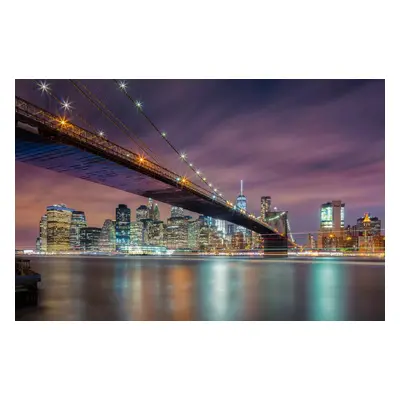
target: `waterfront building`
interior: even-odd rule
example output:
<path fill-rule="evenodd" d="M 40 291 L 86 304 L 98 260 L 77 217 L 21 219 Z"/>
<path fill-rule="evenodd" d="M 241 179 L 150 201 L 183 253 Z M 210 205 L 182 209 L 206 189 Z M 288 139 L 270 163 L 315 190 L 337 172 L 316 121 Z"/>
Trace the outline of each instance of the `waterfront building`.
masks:
<path fill-rule="evenodd" d="M 334 201 L 322 204 L 320 208 L 320 230 L 318 236 L 318 248 L 323 249 L 329 249 L 334 250 L 344 246 L 344 216 L 345 204 L 340 200 L 334 200 Z"/>
<path fill-rule="evenodd" d="M 149 226 L 148 237 L 148 242 L 150 246 L 164 246 L 164 223 L 161 221 L 153 221 L 153 223 Z"/>
<path fill-rule="evenodd" d="M 40 251 L 42 252 L 46 252 L 47 250 L 47 214 L 43 215 L 40 221 L 39 233 L 40 241 Z"/>
<path fill-rule="evenodd" d="M 215 218 L 214 223 L 215 227 L 217 232 L 219 232 L 221 237 L 225 239 L 227 235 L 227 221 L 216 219 Z"/>
<path fill-rule="evenodd" d="M 105 252 L 114 252 L 116 249 L 115 226 L 115 222 L 109 219 L 106 219 L 101 230 L 100 241 L 100 251 Z"/>
<path fill-rule="evenodd" d="M 75 211 L 75 209 L 72 213 L 71 219 L 70 238 L 70 249 L 76 251 L 80 250 L 80 229 L 83 227 L 87 227 L 87 221 L 86 223 L 85 213 L 82 211 Z"/>
<path fill-rule="evenodd" d="M 139 246 L 143 245 L 143 222 L 138 220 L 132 223 L 131 224 L 131 244 L 134 246 Z"/>
<path fill-rule="evenodd" d="M 55 204 L 47 207 L 47 252 L 51 253 L 66 252 L 70 250 L 70 233 L 72 214 L 74 210 L 69 208 L 64 204 Z"/>
<path fill-rule="evenodd" d="M 167 220 L 166 235 L 166 244 L 169 249 L 179 249 L 188 248 L 188 220 L 183 217 L 172 217 Z"/>
<path fill-rule="evenodd" d="M 100 240 L 102 228 L 92 227 L 81 227 L 80 230 L 80 251 L 85 252 L 100 252 Z"/>
<path fill-rule="evenodd" d="M 124 204 L 120 204 L 116 210 L 116 225 L 115 229 L 116 235 L 116 251 L 120 252 L 124 252 L 128 251 L 128 247 L 130 246 L 130 232 L 131 214 L 131 210 Z"/>

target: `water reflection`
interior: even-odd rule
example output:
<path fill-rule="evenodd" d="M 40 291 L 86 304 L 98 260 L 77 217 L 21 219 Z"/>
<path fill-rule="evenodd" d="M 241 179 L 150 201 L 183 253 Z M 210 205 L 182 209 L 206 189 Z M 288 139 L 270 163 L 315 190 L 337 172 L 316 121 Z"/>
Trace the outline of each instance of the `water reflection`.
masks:
<path fill-rule="evenodd" d="M 311 267 L 309 286 L 309 319 L 314 320 L 341 320 L 346 319 L 346 290 L 342 290 L 345 284 L 345 270 L 343 264 L 333 261 L 328 261 L 317 262 Z"/>
<path fill-rule="evenodd" d="M 384 264 L 341 262 L 337 260 L 249 260 L 216 257 L 203 259 L 135 257 L 129 258 L 76 258 L 46 257 L 32 259 L 32 268 L 41 273 L 45 288 L 40 294 L 39 307 L 16 311 L 16 319 L 25 320 L 199 320 L 354 320 L 362 319 L 384 320 Z"/>

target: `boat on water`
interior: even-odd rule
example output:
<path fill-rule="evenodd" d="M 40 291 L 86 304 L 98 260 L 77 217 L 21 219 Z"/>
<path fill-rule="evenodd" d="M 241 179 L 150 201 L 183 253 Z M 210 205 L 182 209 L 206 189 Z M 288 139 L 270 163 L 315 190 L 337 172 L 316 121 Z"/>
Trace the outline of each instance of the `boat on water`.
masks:
<path fill-rule="evenodd" d="M 38 285 L 41 281 L 41 275 L 31 270 L 30 265 L 30 260 L 26 259 L 15 259 L 15 304 L 16 308 L 26 306 L 32 305 L 36 305 L 38 301 Z"/>

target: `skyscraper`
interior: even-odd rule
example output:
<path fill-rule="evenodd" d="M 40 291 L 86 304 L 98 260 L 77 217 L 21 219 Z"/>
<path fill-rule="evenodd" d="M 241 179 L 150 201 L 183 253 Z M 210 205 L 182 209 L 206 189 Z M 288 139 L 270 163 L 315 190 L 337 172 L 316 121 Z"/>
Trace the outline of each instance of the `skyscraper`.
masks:
<path fill-rule="evenodd" d="M 244 209 L 242 210 L 247 210 L 247 200 L 243 193 L 243 180 L 241 180 L 240 193 L 237 197 L 236 204 L 237 208 Z"/>
<path fill-rule="evenodd" d="M 240 190 L 240 194 L 237 197 L 236 203 L 236 207 L 239 209 L 247 210 L 247 200 L 243 193 L 243 180 L 241 180 Z M 236 227 L 235 231 L 243 233 L 243 236 L 246 237 L 247 235 L 247 229 L 241 226 L 236 226 Z"/>
<path fill-rule="evenodd" d="M 172 217 L 167 220 L 166 237 L 166 244 L 168 248 L 173 249 L 182 249 L 188 247 L 188 223 L 189 223 L 187 219 L 183 217 Z"/>
<path fill-rule="evenodd" d="M 227 234 L 227 222 L 223 220 L 221 220 L 215 219 L 215 226 L 217 231 L 221 233 L 222 238 L 225 238 Z"/>
<path fill-rule="evenodd" d="M 116 230 L 115 228 L 116 236 L 116 251 L 122 252 L 126 252 L 129 250 L 130 242 L 130 230 L 131 214 L 131 210 L 124 204 L 120 204 L 116 210 Z"/>
<path fill-rule="evenodd" d="M 55 204 L 57 205 L 48 206 L 46 216 L 47 214 L 47 252 L 64 252 L 70 250 L 70 232 L 72 215 L 73 209 L 67 208 L 65 204 Z"/>
<path fill-rule="evenodd" d="M 136 221 L 140 221 L 144 219 L 148 219 L 149 217 L 149 208 L 145 205 L 140 205 L 136 210 Z"/>
<path fill-rule="evenodd" d="M 149 226 L 148 239 L 149 245 L 159 246 L 163 246 L 164 244 L 164 223 L 161 221 L 156 221 L 156 220 Z"/>
<path fill-rule="evenodd" d="M 44 215 L 43 215 L 40 221 L 39 235 L 40 239 L 40 251 L 45 252 L 47 251 L 47 214 L 46 214 Z"/>
<path fill-rule="evenodd" d="M 115 234 L 115 226 L 113 221 L 109 219 L 106 219 L 101 230 L 100 241 L 100 251 L 107 252 L 114 252 L 116 247 Z"/>
<path fill-rule="evenodd" d="M 85 213 L 82 211 L 74 211 L 73 210 L 71 219 L 70 238 L 70 249 L 73 250 L 80 250 L 80 229 L 87 226 L 86 218 L 85 217 Z"/>
<path fill-rule="evenodd" d="M 184 217 L 184 212 L 183 208 L 179 207 L 172 206 L 171 209 L 171 216 L 172 218 L 179 217 Z"/>
<path fill-rule="evenodd" d="M 144 240 L 143 239 L 143 231 L 144 223 L 140 220 L 138 220 L 132 223 L 131 224 L 131 244 L 134 246 L 139 246 L 143 245 Z"/>
<path fill-rule="evenodd" d="M 322 204 L 320 208 L 320 229 L 318 237 L 318 248 L 331 249 L 337 249 L 343 245 L 344 227 L 344 210 L 345 204 L 340 201 L 342 200 L 334 200 L 334 201 Z"/>
<path fill-rule="evenodd" d="M 88 252 L 96 252 L 100 251 L 100 239 L 102 228 L 92 227 L 80 227 L 80 247 L 81 251 Z"/>
<path fill-rule="evenodd" d="M 357 223 L 355 227 L 354 231 L 357 232 L 357 236 L 363 236 L 366 229 L 368 230 L 368 235 L 374 236 L 378 236 L 381 235 L 381 219 L 380 221 L 378 217 L 372 217 L 370 213 L 365 213 L 363 217 L 357 219 Z M 365 223 L 367 219 L 368 224 L 365 224 Z"/>
<path fill-rule="evenodd" d="M 265 222 L 267 218 L 267 213 L 271 211 L 271 197 L 269 196 L 264 196 L 262 197 L 261 198 L 261 220 Z"/>
<path fill-rule="evenodd" d="M 153 214 L 153 220 L 156 221 L 160 221 L 160 213 L 157 202 L 155 205 L 154 203 Z"/>

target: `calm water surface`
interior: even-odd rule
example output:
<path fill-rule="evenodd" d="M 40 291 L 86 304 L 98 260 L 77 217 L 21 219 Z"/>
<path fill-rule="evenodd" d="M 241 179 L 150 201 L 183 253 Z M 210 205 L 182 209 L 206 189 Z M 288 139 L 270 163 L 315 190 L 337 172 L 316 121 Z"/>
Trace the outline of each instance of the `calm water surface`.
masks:
<path fill-rule="evenodd" d="M 296 259 L 270 260 L 212 257 L 206 258 L 150 257 L 30 257 L 32 269 L 42 274 L 42 288 L 38 307 L 16 310 L 16 320 L 217 320 L 242 320 L 385 320 L 385 273 L 384 262 L 347 260 L 334 258 L 303 260 Z"/>

